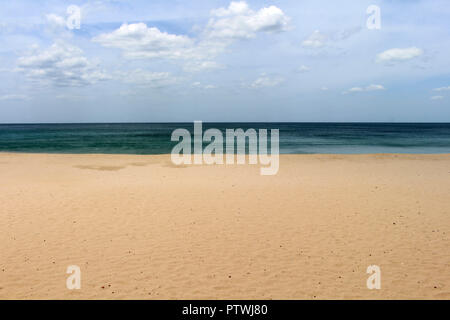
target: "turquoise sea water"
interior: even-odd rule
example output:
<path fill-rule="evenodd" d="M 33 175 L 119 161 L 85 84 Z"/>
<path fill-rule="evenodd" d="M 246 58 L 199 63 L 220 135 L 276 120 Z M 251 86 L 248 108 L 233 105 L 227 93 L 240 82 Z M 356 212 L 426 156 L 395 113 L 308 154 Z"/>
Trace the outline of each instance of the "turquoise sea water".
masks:
<path fill-rule="evenodd" d="M 341 154 L 354 153 L 450 153 L 450 123 L 203 123 L 203 131 L 209 128 L 219 128 L 225 135 L 225 129 L 247 128 L 262 129 L 280 129 L 280 153 L 302 154 L 321 153 Z M 0 124 L 0 152 L 72 153 L 109 153 L 132 154 L 159 154 L 170 153 L 176 143 L 170 140 L 172 131 L 178 128 L 185 128 L 193 132 L 193 123 L 100 123 L 98 124 Z"/>

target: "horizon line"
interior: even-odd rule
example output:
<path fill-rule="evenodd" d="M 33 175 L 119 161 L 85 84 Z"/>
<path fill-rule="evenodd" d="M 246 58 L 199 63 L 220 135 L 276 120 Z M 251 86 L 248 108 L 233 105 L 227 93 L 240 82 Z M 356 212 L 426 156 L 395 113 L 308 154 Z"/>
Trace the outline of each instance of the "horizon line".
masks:
<path fill-rule="evenodd" d="M 192 121 L 168 121 L 146 122 L 16 122 L 4 123 L 0 122 L 0 125 L 50 125 L 79 124 L 174 124 L 178 123 L 183 124 L 190 123 L 194 123 L 194 121 L 200 121 L 203 123 L 268 123 L 277 124 L 275 123 L 284 124 L 315 124 L 327 124 L 325 123 L 334 124 L 401 124 L 450 124 L 450 122 L 439 122 L 429 121 L 427 122 L 423 121 L 419 122 L 397 121 L 210 121 L 194 120 Z"/>

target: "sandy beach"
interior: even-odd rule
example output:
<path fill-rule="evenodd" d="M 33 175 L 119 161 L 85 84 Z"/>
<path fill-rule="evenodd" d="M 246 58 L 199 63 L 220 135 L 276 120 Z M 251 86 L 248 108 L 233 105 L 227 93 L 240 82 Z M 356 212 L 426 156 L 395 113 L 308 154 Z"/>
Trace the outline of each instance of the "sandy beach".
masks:
<path fill-rule="evenodd" d="M 0 299 L 337 299 L 450 299 L 450 155 L 281 155 L 278 175 L 261 177 L 258 165 L 198 165 L 175 167 L 168 156 L 27 154 L 1 153 L 0 158 Z M 78 265 L 81 270 L 81 290 L 68 290 L 66 286 L 68 265 Z M 381 290 L 369 290 L 366 286 L 368 265 L 378 265 L 381 269 Z"/>

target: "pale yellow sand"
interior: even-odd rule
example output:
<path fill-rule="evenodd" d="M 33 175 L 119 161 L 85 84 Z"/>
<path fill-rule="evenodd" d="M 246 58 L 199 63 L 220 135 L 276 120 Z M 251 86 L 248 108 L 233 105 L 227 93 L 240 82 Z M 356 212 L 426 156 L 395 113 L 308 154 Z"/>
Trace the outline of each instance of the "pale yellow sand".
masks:
<path fill-rule="evenodd" d="M 287 155 L 281 157 L 279 174 L 275 176 L 260 176 L 258 165 L 173 167 L 168 156 L 92 155 L 0 154 L 0 299 L 86 298 L 155 299 L 242 299 L 320 299 L 403 298 L 450 299 L 450 155 Z M 81 290 L 67 290 L 66 285 L 66 267 L 77 264 L 81 269 Z M 378 265 L 381 269 L 381 290 L 369 290 L 366 286 L 368 265 Z"/>

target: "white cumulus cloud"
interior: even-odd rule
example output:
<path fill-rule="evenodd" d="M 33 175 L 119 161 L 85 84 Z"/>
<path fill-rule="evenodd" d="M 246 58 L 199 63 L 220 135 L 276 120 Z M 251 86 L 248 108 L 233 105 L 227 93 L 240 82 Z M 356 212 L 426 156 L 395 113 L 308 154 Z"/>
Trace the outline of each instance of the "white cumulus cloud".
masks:
<path fill-rule="evenodd" d="M 186 36 L 170 34 L 165 32 L 161 32 L 157 27 L 149 27 L 144 23 L 139 23 L 129 24 L 125 23 L 119 28 L 110 33 L 101 34 L 93 39 L 94 42 L 97 42 L 106 47 L 118 48 L 123 50 L 125 56 L 133 58 L 167 58 L 172 59 L 187 58 L 193 46 L 193 40 Z"/>
<path fill-rule="evenodd" d="M 342 93 L 344 94 L 361 92 L 374 91 L 381 90 L 385 90 L 384 86 L 377 84 L 372 84 L 365 87 L 353 87 Z"/>
<path fill-rule="evenodd" d="M 254 81 L 251 83 L 250 87 L 253 88 L 272 87 L 276 86 L 284 82 L 284 78 L 280 77 L 271 77 L 263 73 L 263 74 Z"/>
<path fill-rule="evenodd" d="M 282 10 L 274 6 L 265 7 L 255 12 L 249 8 L 246 2 L 232 2 L 227 8 L 221 8 L 212 11 L 209 21 L 196 38 L 164 32 L 155 27 L 151 27 L 142 22 L 129 24 L 125 23 L 119 28 L 111 32 L 101 34 L 91 39 L 105 47 L 121 49 L 125 58 L 136 59 L 167 59 L 173 61 L 181 61 L 184 71 L 194 72 L 224 68 L 214 60 L 220 54 L 236 39 L 243 39 L 252 38 L 259 32 L 278 32 L 286 30 L 289 18 L 285 16 Z"/>
<path fill-rule="evenodd" d="M 432 100 L 442 100 L 444 97 L 440 95 L 436 95 L 429 98 Z"/>
<path fill-rule="evenodd" d="M 185 71 L 192 72 L 196 72 L 208 70 L 220 69 L 224 68 L 222 65 L 214 61 L 190 61 L 185 64 L 183 68 Z"/>
<path fill-rule="evenodd" d="M 304 47 L 313 48 L 319 48 L 324 46 L 327 40 L 327 36 L 323 34 L 318 30 L 315 30 L 309 37 L 302 42 L 302 44 Z"/>
<path fill-rule="evenodd" d="M 29 100 L 29 97 L 25 95 L 19 94 L 8 94 L 6 95 L 1 95 L 0 97 L 0 101 L 13 100 Z"/>
<path fill-rule="evenodd" d="M 310 68 L 304 65 L 302 65 L 296 70 L 301 73 L 305 73 L 310 71 Z"/>
<path fill-rule="evenodd" d="M 175 83 L 179 80 L 177 78 L 172 76 L 169 72 L 153 72 L 140 69 L 136 69 L 131 71 L 123 72 L 117 72 L 115 78 L 125 83 L 133 84 L 144 87 L 148 87 L 155 88 L 167 86 Z"/>
<path fill-rule="evenodd" d="M 395 48 L 387 50 L 378 54 L 376 60 L 377 62 L 384 63 L 382 62 L 390 63 L 409 60 L 420 56 L 423 54 L 423 50 L 419 48 L 415 47 L 410 47 L 408 48 Z"/>
<path fill-rule="evenodd" d="M 368 86 L 365 89 L 365 91 L 372 91 L 378 90 L 382 90 L 386 89 L 381 85 L 378 85 L 372 84 Z"/>
<path fill-rule="evenodd" d="M 445 87 L 435 88 L 434 87 L 433 91 L 438 91 L 436 92 L 445 91 L 450 91 L 450 86 Z"/>
<path fill-rule="evenodd" d="M 51 84 L 58 86 L 81 86 L 95 83 L 109 78 L 104 72 L 100 70 L 97 64 L 90 61 L 85 57 L 82 50 L 75 46 L 63 43 L 54 43 L 51 47 L 46 50 L 35 53 L 37 54 L 21 57 L 17 61 L 18 66 L 17 71 L 24 72 L 28 79 L 42 83 Z"/>
<path fill-rule="evenodd" d="M 50 26 L 58 28 L 64 27 L 66 26 L 66 22 L 64 18 L 55 14 L 47 14 L 46 17 L 46 19 Z"/>
<path fill-rule="evenodd" d="M 220 38 L 243 39 L 255 37 L 256 33 L 261 32 L 279 32 L 288 30 L 289 19 L 280 8 L 272 5 L 271 6 L 262 8 L 256 12 L 250 9 L 246 2 L 231 2 L 228 8 L 221 8 L 211 11 L 212 17 L 209 21 L 206 30 L 207 35 L 212 38 Z"/>
<path fill-rule="evenodd" d="M 155 27 L 149 27 L 143 23 L 137 23 L 133 24 L 124 24 L 119 28 L 110 33 L 101 34 L 92 40 L 106 47 L 121 49 L 125 58 L 134 59 L 164 59 L 174 61 L 182 61 L 184 71 L 191 72 L 196 72 L 221 68 L 223 66 L 212 60 L 225 49 L 226 44 L 209 40 L 207 41 L 198 41 L 187 36 L 171 34 L 161 31 Z"/>
<path fill-rule="evenodd" d="M 204 89 L 216 89 L 217 87 L 217 86 L 210 84 L 204 85 L 200 82 L 197 81 L 197 82 L 192 83 L 192 87 Z"/>

